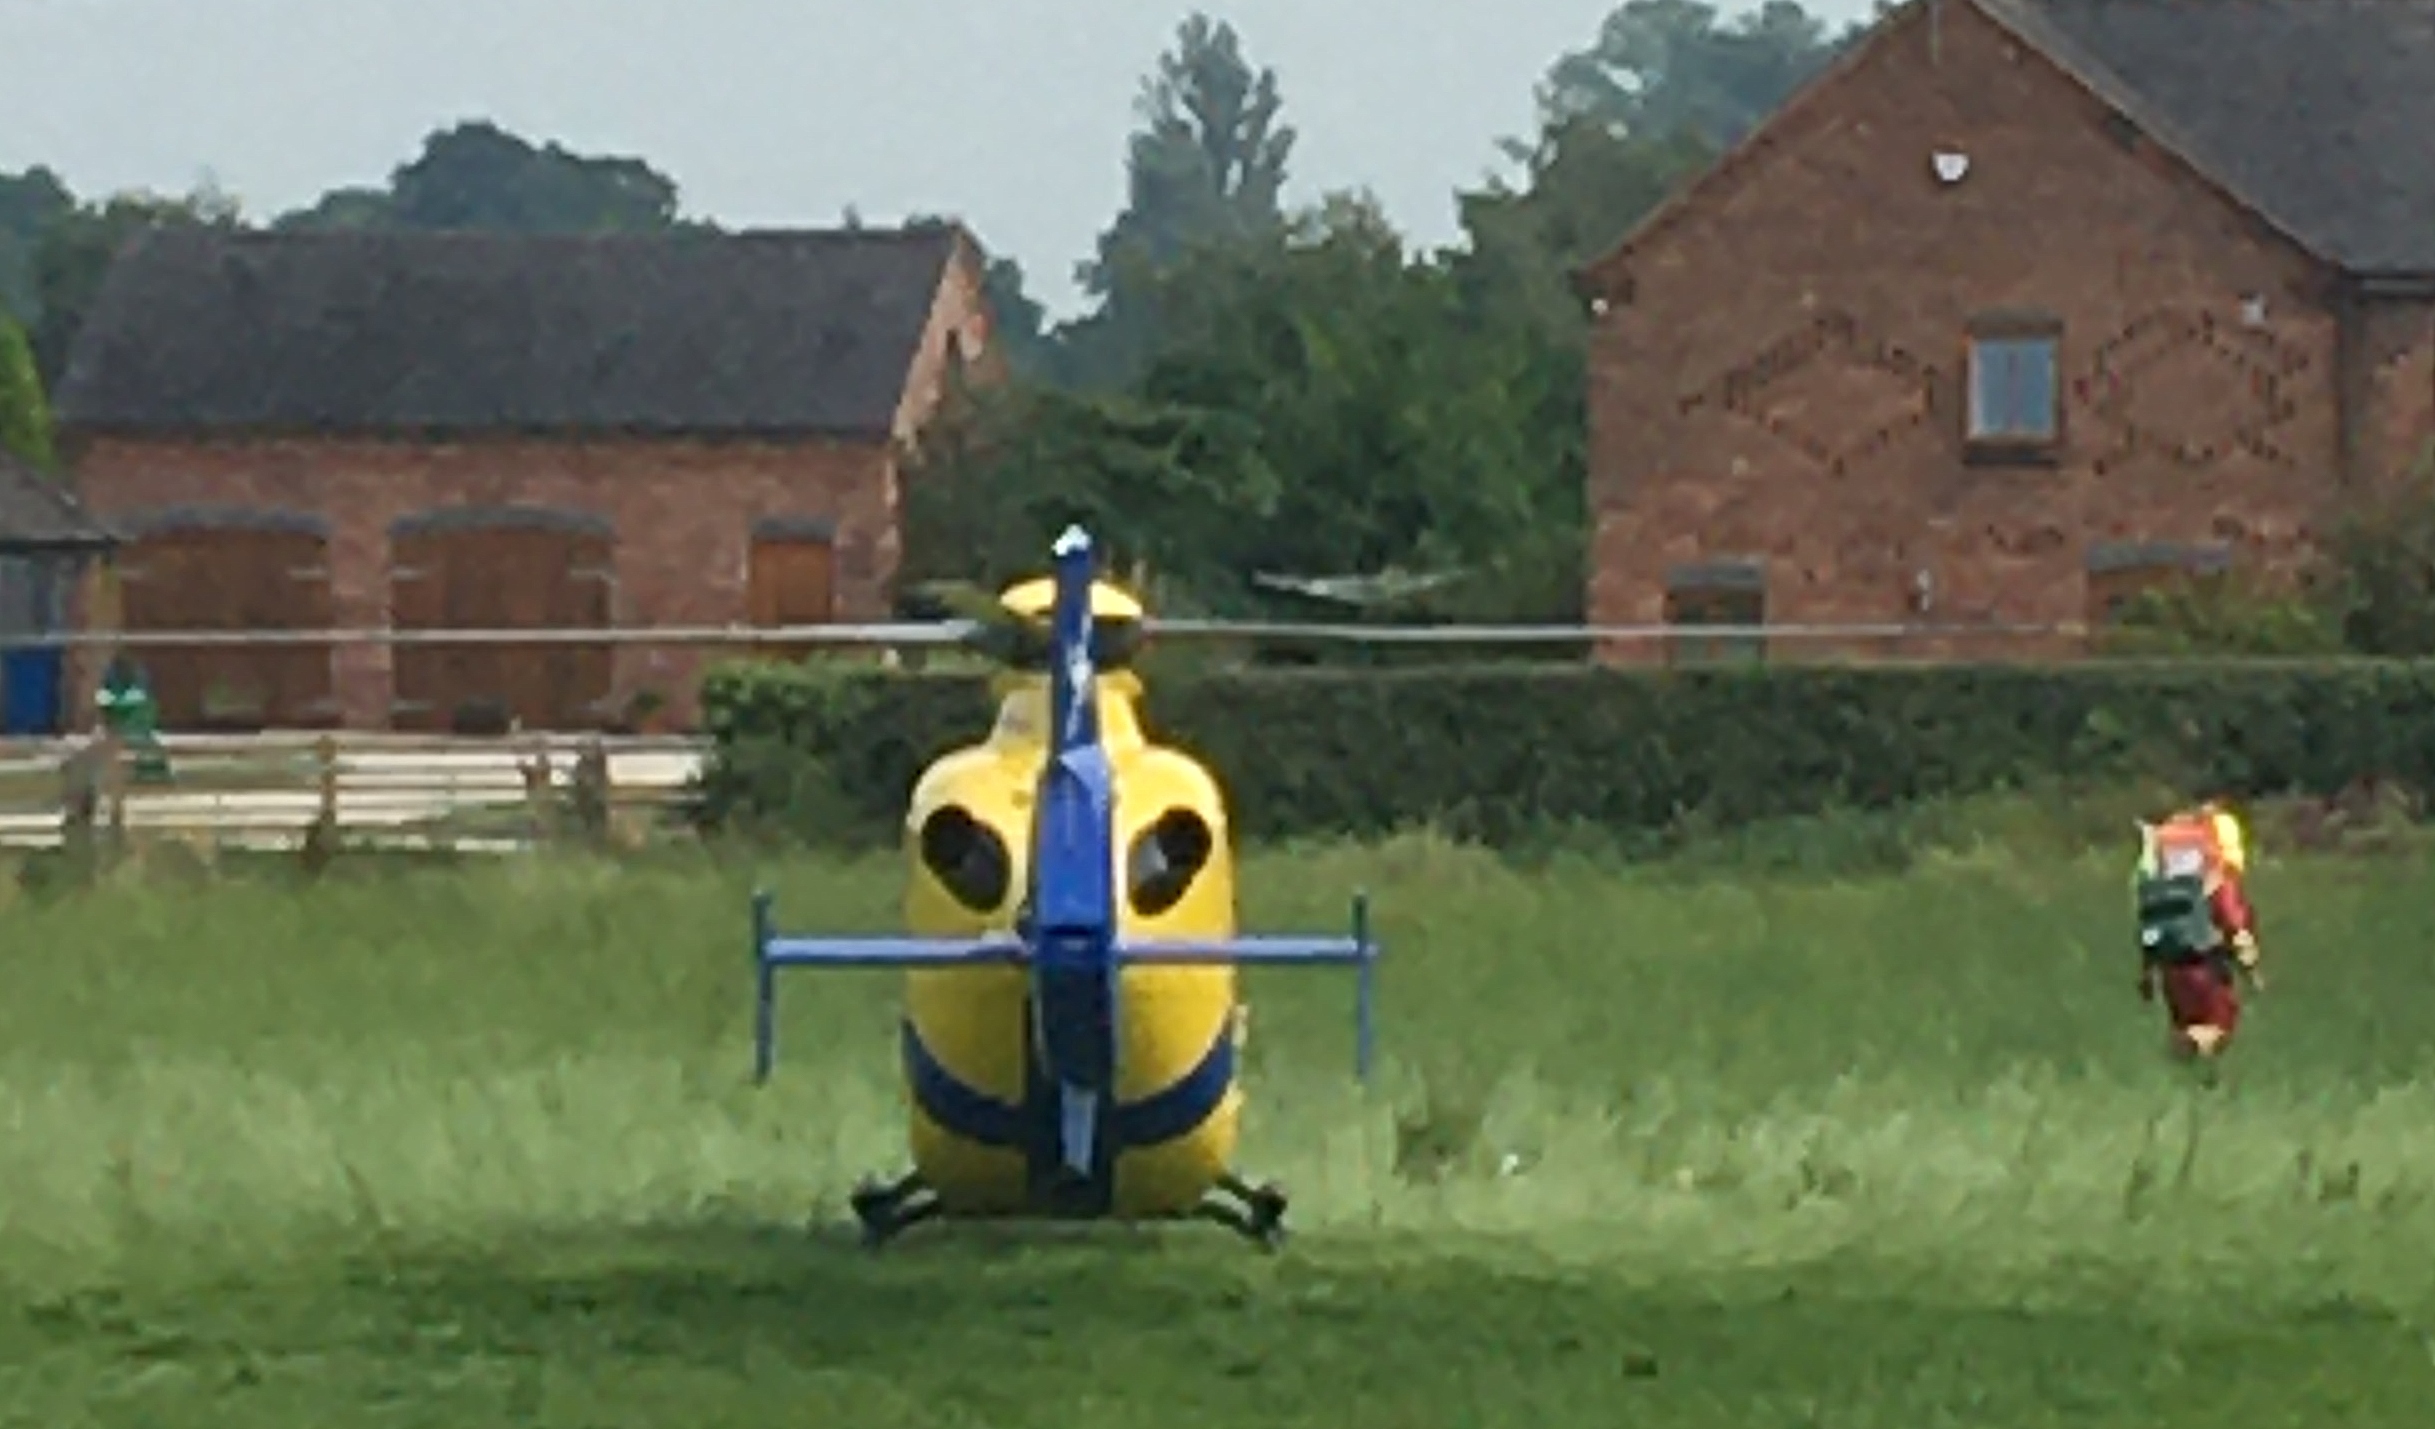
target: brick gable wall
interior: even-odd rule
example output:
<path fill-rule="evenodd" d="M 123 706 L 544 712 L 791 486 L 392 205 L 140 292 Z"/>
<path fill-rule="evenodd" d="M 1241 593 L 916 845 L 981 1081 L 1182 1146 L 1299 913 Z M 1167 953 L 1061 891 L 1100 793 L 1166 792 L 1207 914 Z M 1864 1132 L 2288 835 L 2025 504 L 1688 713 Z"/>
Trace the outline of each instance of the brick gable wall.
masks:
<path fill-rule="evenodd" d="M 2115 542 L 2224 543 L 2241 559 L 2288 570 L 2340 488 L 2339 347 L 2325 270 L 2149 143 L 2126 140 L 2091 96 L 1970 6 L 1914 10 L 1786 112 L 1602 270 L 1617 299 L 1596 325 L 1591 364 L 1592 619 L 1617 624 L 1661 621 L 1668 567 L 1724 558 L 1764 559 L 1768 619 L 1775 622 L 2074 621 L 2086 614 L 2090 547 Z M 2052 468 L 1968 465 L 1961 443 L 1965 327 L 1974 312 L 2037 309 L 2060 318 L 2065 445 Z M 1930 170 L 1938 150 L 1968 156 L 1961 182 L 1941 184 Z"/>

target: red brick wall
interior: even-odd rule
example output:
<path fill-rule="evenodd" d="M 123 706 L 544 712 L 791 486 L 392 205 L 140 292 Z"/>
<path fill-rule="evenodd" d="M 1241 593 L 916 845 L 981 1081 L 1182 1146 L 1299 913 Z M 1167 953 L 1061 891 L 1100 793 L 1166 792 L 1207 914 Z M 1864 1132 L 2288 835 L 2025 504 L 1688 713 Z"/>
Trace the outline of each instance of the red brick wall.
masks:
<path fill-rule="evenodd" d="M 99 515 L 130 516 L 167 506 L 210 505 L 283 508 L 318 513 L 331 524 L 330 570 L 337 622 L 347 628 L 388 624 L 388 532 L 395 518 L 448 506 L 533 505 L 590 513 L 613 522 L 617 538 L 617 622 L 626 625 L 722 625 L 746 620 L 746 558 L 752 525 L 761 518 L 806 518 L 831 522 L 836 532 L 840 617 L 882 619 L 896 552 L 892 459 L 881 445 L 733 443 L 641 440 L 488 440 L 423 444 L 369 440 L 178 441 L 103 437 L 84 444 L 75 464 L 83 500 Z M 619 692 L 650 685 L 671 695 L 677 719 L 693 720 L 692 685 L 712 651 L 626 647 L 617 658 Z M 385 726 L 392 689 L 388 646 L 354 646 L 337 655 L 337 683 L 349 728 Z"/>
<path fill-rule="evenodd" d="M 943 279 L 928 324 L 912 362 L 894 426 L 898 452 L 909 451 L 946 398 L 948 374 L 959 360 L 975 380 L 986 380 L 996 374 L 998 354 L 984 282 L 983 256 L 968 238 L 960 243 Z M 898 484 L 906 462 L 891 462 L 886 476 L 886 498 L 891 518 L 886 547 L 891 571 L 900 560 L 902 495 Z"/>
<path fill-rule="evenodd" d="M 912 365 L 895 429 L 899 442 L 911 442 L 944 398 L 951 349 L 959 350 L 964 361 L 978 365 L 995 350 L 985 289 L 982 257 L 968 241 L 961 244 L 946 273 L 928 325 Z"/>
<path fill-rule="evenodd" d="M 2363 436 L 2374 445 L 2369 455 L 2374 470 L 2390 475 L 2404 475 L 2420 470 L 2435 457 L 2435 301 L 2395 301 L 2385 304 L 2369 325 L 2368 354 L 2372 369 L 2369 416 Z"/>
<path fill-rule="evenodd" d="M 1659 622 L 1668 565 L 1729 557 L 1765 557 L 1771 622 L 1898 622 L 1909 618 L 1916 575 L 1933 581 L 1929 621 L 2070 621 L 2085 615 L 2087 548 L 2104 541 L 2230 542 L 2241 558 L 2287 568 L 2337 485 L 2336 333 L 2319 267 L 2143 141 L 2125 147 L 2091 97 L 1966 4 L 1945 4 L 1936 26 L 1915 10 L 1845 71 L 1791 104 L 1779 122 L 1603 268 L 1614 299 L 1595 331 L 1591 364 L 1592 619 L 1605 623 Z M 1974 311 L 2035 308 L 2060 317 L 2065 446 L 2055 467 L 1976 467 L 1961 459 L 1965 325 Z M 1770 372 L 1769 350 L 1822 330 L 1806 363 Z M 1945 186 L 1930 171 L 1936 150 L 1967 154 L 1966 177 Z M 2244 298 L 2264 297 L 2264 325 L 2243 325 Z"/>
<path fill-rule="evenodd" d="M 721 625 L 746 621 L 747 560 L 752 526 L 766 517 L 823 520 L 836 530 L 838 616 L 846 620 L 884 620 L 900 550 L 899 453 L 937 409 L 953 351 L 976 363 L 993 351 L 980 252 L 966 239 L 950 262 L 895 417 L 894 442 L 851 443 L 605 439 L 566 440 L 504 439 L 424 443 L 370 439 L 162 440 L 104 437 L 72 442 L 81 493 L 96 513 L 123 517 L 166 506 L 274 507 L 316 513 L 331 523 L 331 576 L 338 623 L 349 628 L 388 624 L 388 530 L 396 517 L 448 507 L 524 504 L 604 517 L 616 527 L 619 625 Z M 694 688 L 702 667 L 728 651 L 636 647 L 622 648 L 616 660 L 619 695 L 650 686 L 671 696 L 676 720 L 697 718 Z M 385 725 L 392 690 L 390 650 L 378 646 L 344 649 L 337 658 L 337 684 L 348 727 Z"/>

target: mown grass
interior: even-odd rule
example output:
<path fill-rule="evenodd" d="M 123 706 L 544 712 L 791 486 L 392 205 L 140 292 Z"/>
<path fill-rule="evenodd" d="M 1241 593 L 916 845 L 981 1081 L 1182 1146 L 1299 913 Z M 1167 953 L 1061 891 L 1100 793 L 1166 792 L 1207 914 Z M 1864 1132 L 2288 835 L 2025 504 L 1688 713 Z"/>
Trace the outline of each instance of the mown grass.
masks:
<path fill-rule="evenodd" d="M 1329 973 L 1255 977 L 1248 1168 L 1293 1187 L 1298 1240 L 1269 1259 L 1211 1229 L 919 1232 L 875 1259 L 841 1233 L 845 1190 L 901 1156 L 887 977 L 793 978 L 778 1081 L 750 1089 L 745 890 L 765 877 L 789 926 L 888 927 L 896 876 L 886 862 L 606 865 L 545 859 L 409 876 L 173 883 L 21 896 L 0 912 L 0 1424 L 251 1425 L 1241 1425 L 2423 1425 L 2435 1383 L 2435 869 L 2420 852 L 2269 863 L 2258 875 L 2275 975 L 2222 1086 L 2205 1092 L 2161 1059 L 2158 1014 L 2133 997 L 2120 849 L 2081 857 L 2022 835 L 1863 879 L 1649 867 L 1553 851 L 1528 868 L 1430 839 L 1266 853 L 1247 869 L 1249 914 L 1264 927 L 1335 927 L 1355 885 L 1371 889 L 1388 943 L 1380 1081 L 1365 1095 L 1350 1080 L 1350 983 Z"/>

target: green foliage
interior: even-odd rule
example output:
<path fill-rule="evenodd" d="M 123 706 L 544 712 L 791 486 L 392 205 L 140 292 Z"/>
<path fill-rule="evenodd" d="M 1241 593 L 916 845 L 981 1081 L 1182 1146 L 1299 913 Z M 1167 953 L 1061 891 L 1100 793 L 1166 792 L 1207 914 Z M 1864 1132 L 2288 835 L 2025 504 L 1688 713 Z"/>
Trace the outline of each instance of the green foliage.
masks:
<path fill-rule="evenodd" d="M 1552 67 L 1541 90 L 1541 108 L 1556 122 L 1585 117 L 1624 133 L 1646 136 L 1690 134 L 1719 149 L 1739 140 L 1867 29 L 1860 21 L 1831 36 L 1823 20 L 1791 0 L 1770 0 L 1722 25 L 1717 7 L 1697 0 L 1630 0 L 1607 16 L 1593 45 L 1564 57 Z"/>
<path fill-rule="evenodd" d="M 1274 70 L 1252 66 L 1233 26 L 1196 11 L 1180 24 L 1174 45 L 1144 82 L 1137 112 L 1144 125 L 1129 145 L 1130 200 L 1101 242 L 1099 262 L 1083 267 L 1084 284 L 1096 294 L 1109 292 L 1129 256 L 1156 264 L 1195 242 L 1256 236 L 1276 224 L 1296 130 L 1281 122 L 1282 102 Z"/>
<path fill-rule="evenodd" d="M 41 309 L 34 258 L 45 230 L 74 209 L 74 198 L 56 172 L 38 164 L 17 174 L 0 173 L 0 312 L 29 328 L 39 321 Z"/>
<path fill-rule="evenodd" d="M 1080 275 L 1088 292 L 1105 297 L 1125 281 L 1128 264 L 1140 263 L 1149 272 L 1194 244 L 1257 237 L 1280 222 L 1282 192 L 1296 131 L 1280 121 L 1282 102 L 1274 70 L 1253 68 L 1233 27 L 1196 11 L 1180 24 L 1174 48 L 1160 57 L 1136 104 L 1142 127 L 1130 138 L 1128 157 L 1129 201 L 1100 240 L 1097 260 L 1083 265 Z"/>
<path fill-rule="evenodd" d="M 923 441 L 905 481 L 906 554 L 902 581 L 950 578 L 997 586 L 1034 573 L 1041 553 L 1068 523 L 1085 522 L 1114 565 L 1144 564 L 1197 585 L 1222 580 L 1223 534 L 1240 523 L 1261 521 L 1275 509 L 1280 479 L 1263 457 L 1255 414 L 1118 393 L 1093 393 L 1018 382 L 959 390 Z"/>
<path fill-rule="evenodd" d="M 31 346 L 23 328 L 0 311 L 0 451 L 45 471 L 55 465 L 51 416 Z"/>
<path fill-rule="evenodd" d="M 1019 261 L 1000 255 L 989 260 L 984 277 L 984 293 L 992 316 L 992 344 L 1014 375 L 1035 380 L 1052 378 L 1057 372 L 1058 352 L 1049 335 L 1045 308 L 1029 293 L 1027 276 Z"/>
<path fill-rule="evenodd" d="M 1196 12 L 1181 22 L 1174 45 L 1143 84 L 1136 110 L 1141 126 L 1128 140 L 1126 204 L 1097 241 L 1096 256 L 1078 267 L 1077 278 L 1101 307 L 1067 335 L 1069 365 L 1087 386 L 1121 385 L 1131 380 L 1157 340 L 1157 319 L 1138 294 L 1187 249 L 1262 239 L 1282 224 L 1282 192 L 1296 131 L 1281 122 L 1282 102 L 1274 71 L 1253 68 L 1233 27 Z"/>
<path fill-rule="evenodd" d="M 993 273 L 992 293 L 1008 303 L 1007 354 L 1020 377 L 1064 391 L 1020 392 L 966 405 L 958 430 L 935 435 L 911 496 L 916 575 L 994 581 L 1030 564 L 1057 524 L 1092 518 L 1124 554 L 1154 571 L 1166 610 L 1285 619 L 1311 616 L 1311 605 L 1252 579 L 1458 574 L 1461 579 L 1394 607 L 1399 619 L 1569 622 L 1582 616 L 1586 548 L 1586 315 L 1571 270 L 1596 256 L 1714 156 L 1697 125 L 1645 126 L 1644 113 L 1704 112 L 1723 91 L 1762 110 L 1825 52 L 1814 21 L 1779 10 L 1749 32 L 1718 30 L 1707 11 L 1639 15 L 1640 37 L 1601 60 L 1606 81 L 1652 95 L 1641 107 L 1603 105 L 1573 77 L 1547 90 L 1538 138 L 1508 147 L 1523 172 L 1460 199 L 1468 244 L 1445 254 L 1415 256 L 1366 195 L 1333 194 L 1294 214 L 1278 202 L 1292 139 L 1272 73 L 1252 67 L 1232 29 L 1195 16 L 1148 82 L 1128 162 L 1129 198 L 1082 276 L 1097 305 L 1084 317 L 1040 338 L 1014 272 Z"/>
<path fill-rule="evenodd" d="M 1230 791 L 1239 828 L 1250 838 L 1379 833 L 1425 823 L 1505 844 L 1576 826 L 1644 849 L 1771 819 L 1875 810 L 2072 778 L 2153 781 L 2189 794 L 2331 793 L 2368 778 L 2419 789 L 2435 787 L 2435 663 L 2315 662 L 2150 665 L 2121 660 L 2059 670 L 2022 667 L 1799 667 L 1657 673 L 1579 667 L 1180 672 L 1150 685 L 1145 716 L 1154 732 L 1211 762 Z M 847 839 L 890 827 L 922 764 L 986 729 L 991 699 L 980 676 L 842 674 L 760 665 L 716 670 L 704 688 L 717 753 L 704 783 L 711 817 L 783 818 L 786 795 L 753 782 L 789 765 L 776 748 L 818 765 L 855 816 L 795 833 Z"/>
<path fill-rule="evenodd" d="M 2322 589 L 2285 590 L 2237 569 L 2209 573 L 2139 593 L 2124 605 L 2105 641 L 2109 653 L 2144 656 L 2331 656 L 2345 652 L 2342 613 Z"/>
<path fill-rule="evenodd" d="M 1308 613 L 1261 591 L 1252 575 L 1321 576 L 1394 569 L 1464 573 L 1434 615 L 1565 619 L 1579 610 L 1582 485 L 1577 391 L 1562 387 L 1543 335 L 1523 319 L 1474 306 L 1449 268 L 1413 261 L 1372 203 L 1338 195 L 1262 240 L 1189 247 L 1132 295 L 1157 317 L 1158 340 L 1129 390 L 1058 389 L 1031 382 L 964 392 L 928 437 L 907 483 L 909 575 L 997 582 L 1030 569 L 1056 529 L 1085 520 L 1126 565 L 1144 562 L 1163 584 L 1162 608 L 1245 615 Z"/>
<path fill-rule="evenodd" d="M 2365 654 L 2414 658 L 2435 656 L 2435 446 L 2394 486 L 2345 518 L 2334 532 L 2327 554 L 2337 585 L 2344 636 L 2350 647 Z"/>
<path fill-rule="evenodd" d="M 1588 325 L 1572 281 L 1575 269 L 1607 253 L 1634 226 L 1709 165 L 1718 151 L 1689 132 L 1648 139 L 1580 115 L 1550 120 L 1531 144 L 1507 143 L 1507 153 L 1523 167 L 1521 184 L 1495 179 L 1484 189 L 1457 195 L 1468 247 L 1449 260 L 1478 307 L 1515 306 L 1527 313 L 1566 360 L 1563 375 L 1577 386 L 1580 377 L 1579 348 Z"/>
<path fill-rule="evenodd" d="M 333 190 L 311 207 L 282 216 L 276 226 L 297 229 L 362 229 L 475 230 L 521 233 L 656 232 L 678 227 L 679 190 L 675 181 L 637 157 L 580 155 L 554 142 L 537 146 L 487 121 L 468 121 L 428 134 L 417 157 L 393 169 L 385 188 L 351 187 Z"/>

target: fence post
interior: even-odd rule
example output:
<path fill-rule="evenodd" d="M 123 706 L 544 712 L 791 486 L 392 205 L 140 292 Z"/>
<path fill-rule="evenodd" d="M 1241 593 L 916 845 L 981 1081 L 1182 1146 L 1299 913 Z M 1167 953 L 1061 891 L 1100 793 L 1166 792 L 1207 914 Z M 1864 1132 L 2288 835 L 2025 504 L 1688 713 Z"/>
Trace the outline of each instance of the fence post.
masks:
<path fill-rule="evenodd" d="M 110 847 L 115 851 L 123 848 L 126 841 L 129 773 L 126 743 L 117 730 L 104 726 L 94 743 L 101 782 L 101 797 L 105 804 Z"/>
<path fill-rule="evenodd" d="M 336 834 L 340 821 L 340 763 L 338 741 L 334 735 L 326 732 L 318 737 L 315 744 L 315 756 L 318 787 L 318 820 L 332 834 Z"/>
<path fill-rule="evenodd" d="M 574 765 L 571 794 L 575 821 L 587 843 L 596 850 L 607 846 L 612 805 L 608 757 L 603 739 L 596 734 L 586 738 Z"/>
<path fill-rule="evenodd" d="M 90 854 L 95 842 L 101 797 L 98 739 L 89 739 L 69 752 L 59 766 L 61 781 L 61 839 L 63 851 L 73 854 Z"/>
<path fill-rule="evenodd" d="M 557 821 L 552 816 L 552 763 L 545 736 L 536 735 L 532 742 L 532 753 L 517 764 L 522 780 L 528 816 L 529 836 L 537 842 L 552 839 Z"/>

